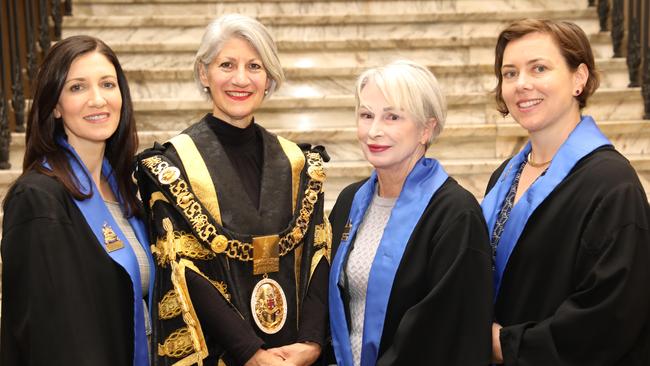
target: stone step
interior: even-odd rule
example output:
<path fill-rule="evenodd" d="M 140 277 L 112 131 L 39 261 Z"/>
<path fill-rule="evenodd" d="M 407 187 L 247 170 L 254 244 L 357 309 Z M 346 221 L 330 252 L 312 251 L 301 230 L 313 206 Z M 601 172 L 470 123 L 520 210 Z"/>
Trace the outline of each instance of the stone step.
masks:
<path fill-rule="evenodd" d="M 511 123 L 471 125 L 448 125 L 428 151 L 429 156 L 448 161 L 461 161 L 471 159 L 504 159 L 519 151 L 527 140 L 527 133 L 519 125 Z M 365 160 L 357 141 L 356 128 L 330 128 L 302 131 L 291 129 L 275 129 L 271 131 L 292 141 L 325 146 L 331 158 L 332 163 L 360 162 Z M 650 155 L 650 120 L 630 120 L 628 121 L 601 121 L 598 125 L 622 154 L 634 156 Z M 140 149 L 151 147 L 156 142 L 163 143 L 180 131 L 139 131 Z M 12 133 L 10 161 L 14 169 L 20 169 L 25 146 L 24 133 Z"/>
<path fill-rule="evenodd" d="M 401 34 L 397 31 L 385 30 L 374 30 L 360 35 L 350 34 L 343 34 L 339 37 L 333 38 L 303 39 L 299 37 L 291 36 L 286 39 L 277 38 L 277 45 L 280 53 L 290 52 L 303 54 L 307 51 L 329 52 L 333 50 L 343 50 L 347 51 L 388 49 L 396 56 L 395 50 L 410 49 L 434 48 L 448 52 L 469 52 L 478 53 L 483 56 L 490 55 L 487 59 L 493 58 L 495 39 L 497 35 L 496 31 L 486 35 L 462 36 L 432 36 L 423 32 L 406 32 L 409 34 Z M 160 54 L 195 53 L 198 48 L 202 33 L 187 39 L 186 33 L 177 29 L 173 34 L 166 35 L 159 40 L 153 39 L 146 39 L 130 41 L 125 41 L 121 38 L 112 40 L 103 34 L 95 34 L 105 40 L 118 54 L 129 53 L 147 53 L 151 56 Z M 611 41 L 609 33 L 588 33 L 595 58 L 607 58 L 612 56 Z M 66 36 L 80 33 L 69 31 Z"/>
<path fill-rule="evenodd" d="M 357 77 L 367 68 L 351 66 L 302 68 L 298 67 L 285 68 L 286 82 L 275 95 L 285 97 L 298 96 L 320 97 L 328 95 L 335 95 L 354 94 L 354 88 Z M 181 95 L 185 98 L 202 98 L 194 81 L 191 67 L 160 70 L 140 69 L 126 71 L 129 82 L 132 97 L 136 99 L 169 98 L 174 98 Z M 442 88 L 446 94 L 458 94 L 493 91 L 496 81 L 491 64 L 449 65 L 440 65 L 429 61 L 426 65 L 432 70 L 438 79 Z M 601 73 L 601 88 L 626 88 L 629 82 L 627 67 L 625 59 L 605 59 L 597 60 L 597 65 Z"/>
<path fill-rule="evenodd" d="M 597 14 L 594 8 L 580 7 L 570 9 L 558 10 L 537 9 L 504 11 L 470 11 L 466 12 L 438 11 L 420 11 L 416 9 L 406 8 L 406 12 L 398 12 L 392 11 L 390 15 L 399 15 L 399 18 L 386 19 L 386 13 L 380 13 L 371 8 L 355 13 L 273 14 L 259 14 L 254 17 L 268 27 L 281 26 L 318 26 L 322 27 L 352 25 L 422 23 L 427 26 L 440 29 L 443 25 L 447 27 L 452 23 L 459 29 L 446 30 L 444 34 L 453 31 L 468 35 L 474 33 L 472 30 L 497 22 L 501 23 L 529 17 L 561 19 L 575 21 L 584 21 L 589 28 L 584 31 L 599 31 L 591 27 L 592 23 L 585 20 L 598 20 Z M 70 30 L 102 28 L 108 30 L 135 28 L 143 29 L 158 28 L 166 29 L 176 27 L 203 29 L 216 17 L 205 13 L 186 15 L 171 14 L 167 15 L 125 15 L 121 13 L 109 16 L 103 15 L 96 16 L 90 15 L 74 15 L 64 17 L 64 27 Z"/>
<path fill-rule="evenodd" d="M 477 63 L 468 63 L 461 61 L 431 59 L 428 54 L 415 52 L 411 54 L 396 49 L 396 55 L 385 57 L 371 57 L 367 58 L 353 57 L 342 59 L 327 59 L 307 56 L 300 58 L 289 55 L 281 54 L 280 57 L 286 79 L 290 81 L 295 80 L 330 78 L 343 78 L 356 77 L 368 68 L 382 65 L 400 57 L 407 58 L 420 63 L 428 68 L 438 76 L 464 76 L 468 77 L 486 75 L 493 77 L 494 68 L 493 61 Z M 136 63 L 125 63 L 133 54 L 124 54 L 120 60 L 130 82 L 140 82 L 179 81 L 193 80 L 193 64 L 194 56 L 187 54 L 188 57 L 173 65 L 169 65 L 158 63 L 149 67 L 140 66 Z M 597 68 L 602 72 L 601 78 L 607 78 L 609 74 L 627 71 L 626 58 L 603 58 L 596 60 Z"/>
<path fill-rule="evenodd" d="M 488 181 L 491 175 L 496 169 L 505 159 L 483 159 L 461 160 L 446 161 L 441 159 L 441 163 L 449 175 L 458 181 L 462 186 L 473 194 L 479 201 L 483 198 Z M 341 190 L 350 184 L 365 178 L 371 174 L 372 168 L 367 162 L 344 162 L 342 163 L 329 163 L 326 168 L 327 178 L 325 183 L 326 205 L 330 209 Z M 650 177 L 650 156 L 646 155 L 626 155 L 639 176 L 647 182 Z"/>
<path fill-rule="evenodd" d="M 75 0 L 73 6 L 73 15 L 78 16 L 103 16 L 107 14 L 132 15 L 138 16 L 149 15 L 189 15 L 204 14 L 216 16 L 220 14 L 237 12 L 252 15 L 280 15 L 287 14 L 306 15 L 329 14 L 378 14 L 391 15 L 407 13 L 430 12 L 488 12 L 512 10 L 541 10 L 550 9 L 554 10 L 587 8 L 587 0 L 495 0 L 489 1 L 475 0 L 437 1 L 407 0 L 356 0 L 350 1 L 340 0 L 300 1 L 302 0 L 238 1 L 227 0 L 223 1 L 179 0 L 174 1 L 166 0 L 151 0 L 147 1 L 137 0 Z"/>
<path fill-rule="evenodd" d="M 308 69 L 320 65 L 338 66 L 353 65 L 359 67 L 382 64 L 398 58 L 406 58 L 423 63 L 434 62 L 439 65 L 476 64 L 489 64 L 494 62 L 494 50 L 496 33 L 492 36 L 440 38 L 398 38 L 389 35 L 376 35 L 362 39 L 306 41 L 279 41 L 278 45 L 284 68 Z M 186 68 L 192 65 L 198 45 L 198 39 L 193 42 L 146 42 L 142 43 L 114 42 L 109 44 L 117 53 L 124 68 L 128 70 L 152 70 Z M 589 35 L 596 59 L 610 59 L 613 54 L 609 33 L 597 33 Z"/>
<path fill-rule="evenodd" d="M 397 38 L 419 37 L 417 38 L 464 37 L 480 36 L 492 34 L 496 36 L 501 29 L 514 20 L 524 18 L 543 18 L 564 19 L 577 23 L 586 33 L 597 33 L 599 29 L 596 11 L 592 8 L 584 8 L 555 11 L 524 11 L 476 13 L 441 12 L 420 12 L 405 14 L 387 19 L 386 14 L 315 14 L 311 15 L 287 14 L 260 15 L 256 17 L 268 27 L 277 41 L 295 41 L 336 40 L 364 38 L 379 34 L 389 34 Z M 209 15 L 181 16 L 177 15 L 135 16 L 103 16 L 85 17 L 75 16 L 65 17 L 63 37 L 74 34 L 87 34 L 96 36 L 111 44 L 118 42 L 195 42 L 200 40 L 206 26 L 214 17 Z"/>
<path fill-rule="evenodd" d="M 273 97 L 264 103 L 256 115 L 257 121 L 267 128 L 297 129 L 302 130 L 335 127 L 355 127 L 354 106 L 354 97 L 350 95 L 329 95 L 322 97 L 308 97 L 304 98 L 288 97 Z M 168 99 L 135 100 L 134 105 L 136 118 L 140 130 L 181 130 L 198 120 L 212 109 L 211 102 L 198 99 L 190 100 Z M 624 89 L 599 89 L 591 99 L 585 113 L 593 116 L 597 121 L 642 119 L 643 107 L 640 88 L 626 88 Z M 504 120 L 496 110 L 492 95 L 488 93 L 447 94 L 449 108 L 447 124 L 475 124 L 498 123 Z"/>
<path fill-rule="evenodd" d="M 385 64 L 395 59 L 406 58 L 427 65 L 453 68 L 459 65 L 482 65 L 477 72 L 490 74 L 494 60 L 494 46 L 477 48 L 463 47 L 454 48 L 450 47 L 439 48 L 433 47 L 402 49 L 363 49 L 306 51 L 302 50 L 286 51 L 280 52 L 280 59 L 288 77 L 342 76 L 350 74 L 348 70 L 354 67 L 358 72 L 368 67 Z M 117 50 L 118 56 L 124 69 L 130 71 L 131 75 L 140 74 L 140 79 L 145 77 L 150 80 L 165 79 L 176 72 L 185 75 L 192 67 L 196 51 L 189 49 L 185 51 L 172 51 L 155 50 L 151 51 L 125 50 Z M 596 59 L 603 60 L 611 59 L 611 50 L 609 55 Z"/>

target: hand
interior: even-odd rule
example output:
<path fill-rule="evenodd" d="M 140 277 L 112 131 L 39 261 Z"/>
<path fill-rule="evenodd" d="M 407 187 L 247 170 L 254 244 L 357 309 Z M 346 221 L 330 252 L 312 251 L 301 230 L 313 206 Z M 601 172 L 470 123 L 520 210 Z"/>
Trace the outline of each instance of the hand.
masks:
<path fill-rule="evenodd" d="M 492 362 L 496 364 L 503 364 L 503 356 L 500 341 L 500 331 L 502 327 L 499 323 L 493 323 L 492 326 Z"/>
<path fill-rule="evenodd" d="M 302 343 L 296 343 L 285 346 L 269 349 L 268 351 L 296 365 L 297 366 L 305 366 L 312 365 L 318 358 L 321 352 L 321 347 L 319 344 L 311 342 L 306 342 Z"/>
<path fill-rule="evenodd" d="M 271 352 L 267 350 L 259 349 L 245 364 L 244 366 L 286 366 L 293 365 L 290 363 L 286 363 L 284 358 Z"/>

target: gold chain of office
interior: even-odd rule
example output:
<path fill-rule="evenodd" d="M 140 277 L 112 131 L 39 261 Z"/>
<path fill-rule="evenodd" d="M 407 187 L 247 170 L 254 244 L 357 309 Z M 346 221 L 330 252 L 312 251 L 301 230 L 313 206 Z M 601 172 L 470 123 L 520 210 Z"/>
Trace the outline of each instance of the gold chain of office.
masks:
<path fill-rule="evenodd" d="M 178 170 L 158 156 L 153 156 L 142 160 L 142 164 L 158 177 L 161 184 L 168 184 L 170 192 L 188 220 L 194 231 L 202 241 L 210 244 L 210 248 L 217 254 L 223 253 L 231 258 L 243 261 L 253 261 L 253 247 L 252 243 L 244 242 L 234 239 L 229 239 L 218 231 L 216 227 L 210 222 L 202 207 L 197 201 L 194 194 L 189 190 L 189 185 L 180 175 L 175 179 L 167 179 L 171 174 L 166 174 L 171 170 Z M 308 166 L 307 171 L 309 178 L 294 226 L 284 235 L 279 240 L 279 255 L 284 256 L 296 247 L 302 240 L 308 229 L 310 219 L 319 195 L 322 191 L 325 174 L 321 154 L 309 152 L 306 159 Z"/>

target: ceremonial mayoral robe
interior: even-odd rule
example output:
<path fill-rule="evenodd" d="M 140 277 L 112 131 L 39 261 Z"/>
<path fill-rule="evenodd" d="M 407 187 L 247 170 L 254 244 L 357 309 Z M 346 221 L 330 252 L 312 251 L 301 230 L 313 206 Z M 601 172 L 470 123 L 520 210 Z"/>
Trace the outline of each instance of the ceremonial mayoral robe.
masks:
<path fill-rule="evenodd" d="M 628 161 L 610 145 L 590 117 L 586 115 L 557 153 L 547 172 L 536 181 L 514 206 L 497 249 L 495 321 L 502 325 L 500 339 L 505 365 L 574 365 L 605 366 L 620 365 L 633 366 L 650 365 L 650 210 L 647 199 L 636 173 Z M 490 180 L 486 197 L 482 205 L 491 231 L 494 227 L 495 215 L 503 201 L 496 192 L 508 190 L 514 172 L 530 149 L 528 144 L 521 152 L 496 170 Z M 521 230 L 519 237 L 511 233 Z M 508 246 L 512 246 L 508 257 Z"/>
<path fill-rule="evenodd" d="M 486 365 L 490 362 L 492 313 L 490 303 L 492 298 L 491 257 L 487 232 L 480 208 L 474 197 L 444 173 L 442 168 L 434 159 L 421 159 L 410 174 L 391 214 L 371 269 L 368 285 L 361 357 L 361 365 Z M 334 350 L 339 366 L 353 366 L 349 337 L 349 311 L 346 303 L 347 291 L 341 280 L 356 230 L 374 191 L 377 178 L 374 172 L 369 180 L 352 184 L 342 191 L 330 215 L 332 225 L 334 258 L 330 278 L 330 317 Z M 402 232 L 405 226 L 411 226 L 406 232 Z"/>
<path fill-rule="evenodd" d="M 325 342 L 327 312 L 326 285 L 331 237 L 329 224 L 323 214 L 322 184 L 324 179 L 321 154 L 315 150 L 304 149 L 259 127 L 263 143 L 263 160 L 259 207 L 254 207 L 222 145 L 211 129 L 207 117 L 165 144 L 140 154 L 137 174 L 142 198 L 148 211 L 151 237 L 157 242 L 152 247 L 160 269 L 155 283 L 153 311 L 155 365 L 188 364 L 198 363 L 213 364 L 220 360 L 229 365 L 244 364 L 259 348 L 275 347 L 301 341 Z M 201 310 L 197 302 L 208 300 L 210 311 Z"/>

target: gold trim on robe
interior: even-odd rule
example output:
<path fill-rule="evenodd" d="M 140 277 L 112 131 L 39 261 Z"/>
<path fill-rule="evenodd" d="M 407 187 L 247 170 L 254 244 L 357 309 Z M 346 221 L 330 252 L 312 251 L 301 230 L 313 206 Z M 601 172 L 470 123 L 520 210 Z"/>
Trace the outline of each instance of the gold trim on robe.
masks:
<path fill-rule="evenodd" d="M 183 164 L 190 186 L 203 205 L 219 225 L 222 225 L 220 211 L 217 194 L 214 182 L 200 153 L 191 137 L 186 134 L 179 134 L 168 141 L 174 146 L 179 157 Z"/>
<path fill-rule="evenodd" d="M 187 327 L 192 346 L 194 352 L 173 364 L 173 366 L 187 366 L 196 364 L 202 366 L 204 360 L 209 354 L 201 326 L 189 295 L 185 274 L 186 267 L 198 272 L 198 270 L 190 260 L 182 259 L 178 262 L 171 262 L 172 272 L 172 282 L 181 306 L 183 320 Z M 165 345 L 159 345 L 159 351 L 160 347 Z"/>
<path fill-rule="evenodd" d="M 305 164 L 305 158 L 304 154 L 298 145 L 280 136 L 276 136 L 285 154 L 290 162 L 292 170 L 292 213 L 295 212 L 300 186 L 300 177 Z"/>

